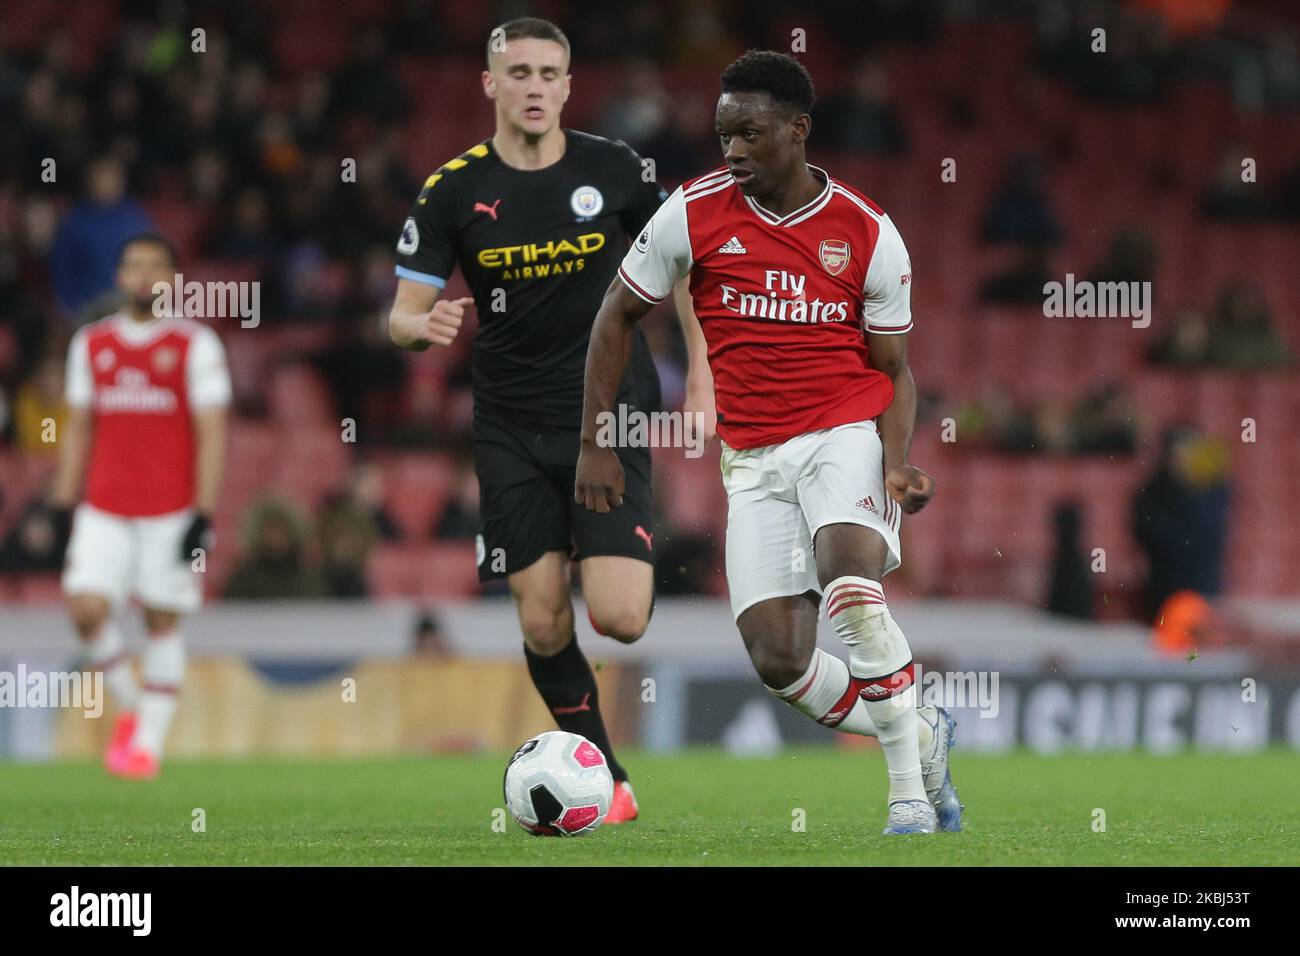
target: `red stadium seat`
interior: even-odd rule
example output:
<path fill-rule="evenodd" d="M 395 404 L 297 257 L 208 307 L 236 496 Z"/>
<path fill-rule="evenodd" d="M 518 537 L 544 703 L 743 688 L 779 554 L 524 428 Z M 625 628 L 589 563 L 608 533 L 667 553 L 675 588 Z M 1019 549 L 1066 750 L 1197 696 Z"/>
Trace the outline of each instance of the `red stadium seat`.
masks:
<path fill-rule="evenodd" d="M 408 539 L 421 540 L 429 538 L 436 521 L 440 518 L 454 492 L 458 475 L 455 463 L 449 456 L 423 453 L 389 458 L 384 463 L 387 509 Z"/>
<path fill-rule="evenodd" d="M 384 545 L 376 549 L 369 560 L 368 577 L 372 595 L 378 598 L 394 598 L 467 597 L 479 592 L 475 547 L 473 541 L 425 545 Z"/>
<path fill-rule="evenodd" d="M 318 425 L 332 420 L 334 415 L 333 404 L 325 384 L 318 372 L 304 363 L 294 363 L 276 370 L 271 377 L 268 393 L 268 408 L 273 419 L 282 424 L 291 426 Z"/>

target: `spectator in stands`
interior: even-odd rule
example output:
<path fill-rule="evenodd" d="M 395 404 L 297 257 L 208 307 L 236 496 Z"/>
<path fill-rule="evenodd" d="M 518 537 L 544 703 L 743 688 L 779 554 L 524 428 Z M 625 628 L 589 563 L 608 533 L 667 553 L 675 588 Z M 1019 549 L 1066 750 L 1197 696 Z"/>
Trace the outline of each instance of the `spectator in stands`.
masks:
<path fill-rule="evenodd" d="M 64 551 L 67 543 L 67 529 L 60 526 L 43 503 L 35 501 L 26 508 L 0 546 L 0 573 L 57 572 L 62 568 Z"/>
<path fill-rule="evenodd" d="M 68 315 L 75 315 L 112 290 L 118 252 L 128 237 L 153 230 L 150 220 L 141 208 L 126 195 L 127 173 L 122 163 L 113 156 L 102 156 L 91 164 L 86 179 L 86 193 L 84 199 L 72 208 L 58 228 L 50 258 L 50 270 L 59 304 Z"/>
<path fill-rule="evenodd" d="M 651 62 L 639 56 L 628 59 L 620 75 L 620 83 L 603 107 L 596 131 L 609 138 L 626 142 L 645 159 L 653 160 L 655 177 L 666 186 L 700 174 L 713 157 L 699 149 L 698 137 L 688 136 L 686 130 L 700 126 L 696 121 L 702 110 L 712 111 L 713 104 L 692 96 L 693 103 L 675 102 L 665 87 L 658 68 Z"/>
<path fill-rule="evenodd" d="M 362 510 L 372 524 L 378 537 L 385 541 L 396 541 L 402 537 L 401 530 L 387 509 L 385 502 L 386 495 L 383 469 L 372 461 L 359 461 L 351 468 L 345 489 L 326 499 L 325 508 L 335 507 L 347 504 Z"/>
<path fill-rule="evenodd" d="M 603 110 L 599 124 L 601 134 L 613 139 L 622 140 L 639 152 L 643 152 L 645 144 L 661 133 L 668 123 L 668 116 L 673 108 L 671 98 L 664 86 L 657 67 L 649 61 L 636 56 L 625 61 L 618 86 L 610 91 L 611 95 Z"/>
<path fill-rule="evenodd" d="M 472 454 L 464 453 L 459 460 L 455 487 L 452 499 L 438 521 L 434 529 L 434 537 L 441 539 L 474 539 L 480 532 L 480 491 Z"/>
<path fill-rule="evenodd" d="M 907 152 L 909 142 L 902 116 L 892 96 L 888 74 L 876 56 L 861 58 L 853 67 L 844 90 L 829 96 L 817 110 L 818 134 L 824 147 L 845 152 L 894 156 Z"/>
<path fill-rule="evenodd" d="M 986 382 L 977 398 L 959 407 L 954 417 L 959 441 L 980 444 L 1005 450 L 1026 451 L 1033 447 L 1033 422 L 1027 411 L 1018 406 L 1009 388 L 1003 383 Z"/>
<path fill-rule="evenodd" d="M 1162 603 L 1175 591 L 1190 590 L 1211 598 L 1222 591 L 1222 572 L 1230 499 L 1226 473 L 1226 452 L 1221 444 L 1207 439 L 1191 426 L 1174 426 L 1163 433 L 1161 455 L 1155 471 L 1135 496 L 1133 506 L 1133 529 L 1136 540 L 1149 560 L 1149 573 L 1144 594 L 1143 611 L 1151 618 Z"/>
<path fill-rule="evenodd" d="M 372 27 L 355 34 L 348 60 L 336 76 L 329 95 L 330 110 L 333 119 L 343 119 L 353 114 L 385 120 L 398 120 L 408 115 L 410 106 L 407 94 L 390 59 L 384 32 L 377 27 Z M 426 14 L 420 18 L 427 22 L 428 18 Z"/>
<path fill-rule="evenodd" d="M 11 385 L 27 377 L 46 350 L 46 341 L 51 338 L 50 324 L 38 301 L 44 298 L 44 268 L 38 263 L 47 250 L 39 233 L 50 230 L 48 223 L 55 218 L 51 213 L 54 204 L 41 201 L 32 201 L 23 210 L 25 222 L 11 232 L 0 221 L 0 304 L 0 328 L 8 326 L 16 349 L 8 366 L 0 357 L 0 380 L 8 379 Z"/>
<path fill-rule="evenodd" d="M 1058 218 L 1052 208 L 1048 197 L 1043 166 L 1035 157 L 1022 155 L 1009 161 L 1005 167 L 1000 186 L 991 200 L 983 220 L 982 237 L 988 243 L 1014 243 L 1029 246 L 1051 246 L 1060 241 L 1062 233 Z"/>
<path fill-rule="evenodd" d="M 369 591 L 366 576 L 366 566 L 378 536 L 373 517 L 358 503 L 344 499 L 336 499 L 323 507 L 317 519 L 317 526 L 321 559 L 321 571 L 327 596 L 335 598 L 365 598 Z"/>
<path fill-rule="evenodd" d="M 1208 219 L 1224 221 L 1256 222 L 1274 218 L 1279 211 L 1278 205 L 1262 183 L 1243 181 L 1243 159 L 1252 153 L 1244 144 L 1236 143 L 1226 146 L 1221 154 L 1213 179 L 1203 192 L 1201 210 Z"/>
<path fill-rule="evenodd" d="M 981 301 L 1005 305 L 1031 305 L 1041 308 L 1044 301 L 1044 286 L 1055 278 L 1050 271 L 1050 251 L 1048 245 L 1035 243 L 1024 247 L 1016 261 L 1007 269 L 987 276 L 980 286 L 979 297 Z"/>
<path fill-rule="evenodd" d="M 13 425 L 14 445 L 17 449 L 34 454 L 55 455 L 57 447 L 55 442 L 58 427 L 65 420 L 66 408 L 64 401 L 64 365 L 61 356 L 50 353 L 38 363 L 31 376 L 19 386 L 15 393 L 13 409 Z M 53 429 L 47 427 L 52 422 Z"/>
<path fill-rule="evenodd" d="M 1136 406 L 1127 390 L 1121 384 L 1103 383 L 1089 390 L 1076 405 L 1071 424 L 1071 450 L 1077 454 L 1130 455 L 1136 451 L 1138 426 Z"/>
<path fill-rule="evenodd" d="M 413 636 L 413 652 L 418 656 L 442 659 L 448 659 L 454 655 L 448 643 L 440 620 L 432 610 L 425 610 L 417 619 Z"/>
<path fill-rule="evenodd" d="M 1221 634 L 1215 635 L 1217 623 L 1212 608 L 1202 595 L 1190 590 L 1183 590 L 1172 593 L 1158 608 L 1152 633 L 1153 644 L 1160 655 L 1172 657 L 1184 657 L 1207 645 L 1223 643 Z"/>
<path fill-rule="evenodd" d="M 307 533 L 304 522 L 294 508 L 286 502 L 269 497 L 253 504 L 246 515 L 244 530 L 244 555 L 226 585 L 224 596 L 231 599 L 266 600 L 321 598 L 326 595 L 325 585 L 319 570 L 309 565 L 305 552 Z"/>
<path fill-rule="evenodd" d="M 260 189 L 250 186 L 240 190 L 235 198 L 232 215 L 227 219 L 223 219 L 224 227 L 214 240 L 212 248 L 216 255 L 230 259 L 269 259 L 275 256 L 279 248 L 276 238 L 272 233 L 270 204 L 265 193 Z"/>
<path fill-rule="evenodd" d="M 1270 308 L 1261 290 L 1250 282 L 1239 280 L 1226 283 L 1220 288 L 1211 321 L 1209 353 L 1212 363 L 1217 367 L 1241 369 L 1275 368 L 1289 365 L 1293 360 L 1292 351 L 1273 326 Z"/>
<path fill-rule="evenodd" d="M 1049 613 L 1081 619 L 1095 618 L 1094 603 L 1094 579 L 1080 541 L 1083 518 L 1079 503 L 1072 501 L 1065 501 L 1057 504 L 1053 514 L 1054 537 L 1055 541 L 1047 603 Z"/>
<path fill-rule="evenodd" d="M 1093 282 L 1144 282 L 1153 280 L 1159 259 L 1159 252 L 1154 238 L 1148 230 L 1136 225 L 1129 225 L 1119 229 L 1114 233 L 1106 256 L 1095 266 L 1090 278 Z"/>
<path fill-rule="evenodd" d="M 1062 399 L 1052 397 L 1039 399 L 1032 404 L 1030 414 L 1032 426 L 1030 447 L 1008 447 L 1012 450 L 1036 454 L 1067 455 L 1075 450 L 1075 438 L 1072 419 L 1073 411 L 1069 403 Z"/>
<path fill-rule="evenodd" d="M 375 312 L 365 311 L 334 324 L 331 344 L 316 356 L 315 363 L 328 383 L 337 409 L 356 420 L 359 444 L 366 445 L 381 437 L 399 411 L 408 376 L 408 363 L 402 354 L 391 347 L 385 324 L 386 318 Z M 388 269 L 392 268 L 390 255 Z"/>
<path fill-rule="evenodd" d="M 1084 95 L 1101 102 L 1121 104 L 1149 101 L 1160 95 L 1171 64 L 1166 31 L 1152 28 L 1151 21 L 1133 17 L 1120 6 L 1109 7 L 1098 4 L 1079 4 L 1074 10 L 1066 4 L 1072 23 L 1058 16 L 1044 21 L 1058 28 L 1047 34 L 1050 42 L 1042 51 L 1041 61 L 1048 69 L 1066 75 Z M 1104 54 L 1095 53 L 1093 31 L 1099 27 L 1105 30 L 1106 49 Z"/>
<path fill-rule="evenodd" d="M 1178 311 L 1174 317 L 1171 330 L 1154 343 L 1148 352 L 1148 359 L 1155 364 L 1174 367 L 1194 367 L 1210 364 L 1211 328 L 1209 317 L 1204 311 L 1193 307 L 1184 307 Z"/>

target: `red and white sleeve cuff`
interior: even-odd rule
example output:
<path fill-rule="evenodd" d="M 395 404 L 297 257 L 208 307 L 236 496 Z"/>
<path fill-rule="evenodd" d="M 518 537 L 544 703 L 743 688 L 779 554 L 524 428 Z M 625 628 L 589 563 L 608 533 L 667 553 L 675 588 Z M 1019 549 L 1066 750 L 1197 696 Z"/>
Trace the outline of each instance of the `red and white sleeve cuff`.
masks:
<path fill-rule="evenodd" d="M 910 331 L 914 324 L 910 321 L 906 325 L 896 327 L 880 326 L 872 324 L 868 322 L 866 328 L 868 332 L 878 334 L 901 334 Z"/>
<path fill-rule="evenodd" d="M 618 275 L 629 289 L 640 298 L 652 305 L 658 304 L 664 300 L 667 296 L 654 296 L 633 280 L 629 276 L 622 266 L 619 266 Z"/>

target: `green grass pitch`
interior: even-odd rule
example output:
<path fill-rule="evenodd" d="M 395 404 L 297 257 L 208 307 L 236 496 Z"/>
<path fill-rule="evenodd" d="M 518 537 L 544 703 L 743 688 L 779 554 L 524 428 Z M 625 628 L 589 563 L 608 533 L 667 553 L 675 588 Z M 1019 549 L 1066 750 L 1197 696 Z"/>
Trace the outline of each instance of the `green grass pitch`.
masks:
<path fill-rule="evenodd" d="M 1063 757 L 954 755 L 954 780 L 968 809 L 965 833 L 885 839 L 884 766 L 879 751 L 794 750 L 773 758 L 739 759 L 706 749 L 675 755 L 621 754 L 633 776 L 643 815 L 639 821 L 572 840 L 530 837 L 511 820 L 494 830 L 494 810 L 503 806 L 500 784 L 507 755 L 348 760 L 172 761 L 153 784 L 111 780 L 94 764 L 0 765 L 0 863 L 23 865 L 558 865 L 872 865 L 1297 865 L 1300 854 L 1300 756 L 1281 750 L 1258 755 L 1072 755 Z M 195 809 L 204 811 L 206 832 L 194 832 Z M 1093 831 L 1096 809 L 1105 812 L 1105 832 Z"/>

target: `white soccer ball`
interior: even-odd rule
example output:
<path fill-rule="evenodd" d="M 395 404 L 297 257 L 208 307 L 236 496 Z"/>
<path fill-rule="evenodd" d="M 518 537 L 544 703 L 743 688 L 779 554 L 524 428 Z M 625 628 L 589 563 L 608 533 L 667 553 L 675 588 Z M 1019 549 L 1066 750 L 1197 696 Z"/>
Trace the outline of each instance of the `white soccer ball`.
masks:
<path fill-rule="evenodd" d="M 611 806 L 614 782 L 605 757 L 598 747 L 582 736 L 562 731 L 551 731 L 538 735 L 521 745 L 508 763 L 504 781 L 504 792 L 508 810 L 520 825 L 534 835 L 576 836 L 593 831 L 603 822 Z"/>

